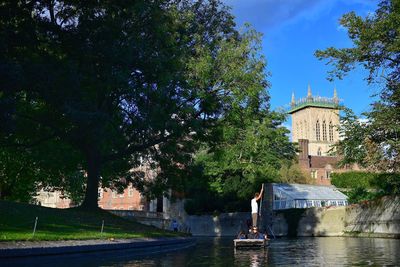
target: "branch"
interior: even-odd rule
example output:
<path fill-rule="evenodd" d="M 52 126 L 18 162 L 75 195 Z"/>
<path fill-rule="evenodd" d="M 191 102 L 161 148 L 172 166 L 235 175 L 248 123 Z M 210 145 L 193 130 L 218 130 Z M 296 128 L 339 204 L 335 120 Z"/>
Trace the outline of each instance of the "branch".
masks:
<path fill-rule="evenodd" d="M 51 23 L 56 24 L 56 22 L 54 12 L 54 1 L 52 0 L 48 0 L 48 5 L 50 16 Z"/>
<path fill-rule="evenodd" d="M 34 141 L 30 143 L 4 143 L 2 142 L 4 146 L 10 147 L 25 148 L 31 148 L 36 146 L 42 143 L 52 139 L 58 136 L 56 134 L 52 134 L 52 135 L 47 136 Z"/>

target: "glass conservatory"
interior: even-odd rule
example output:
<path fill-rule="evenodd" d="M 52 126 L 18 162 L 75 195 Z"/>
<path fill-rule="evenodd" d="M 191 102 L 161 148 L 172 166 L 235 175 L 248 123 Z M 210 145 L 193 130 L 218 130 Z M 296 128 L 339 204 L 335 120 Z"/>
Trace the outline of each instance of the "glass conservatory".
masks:
<path fill-rule="evenodd" d="M 332 186 L 311 185 L 301 184 L 283 184 L 273 183 L 273 209 L 278 210 L 294 208 L 309 208 L 313 207 L 336 206 L 344 206 L 348 205 L 347 196 L 340 192 L 336 187 Z"/>

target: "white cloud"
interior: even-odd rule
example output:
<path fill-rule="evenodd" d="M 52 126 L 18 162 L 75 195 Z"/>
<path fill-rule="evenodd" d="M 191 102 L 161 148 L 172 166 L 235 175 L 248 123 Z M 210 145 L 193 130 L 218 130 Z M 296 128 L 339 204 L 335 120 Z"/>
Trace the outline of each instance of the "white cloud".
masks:
<path fill-rule="evenodd" d="M 240 25 L 245 22 L 249 22 L 257 28 L 264 27 L 268 28 L 289 23 L 295 22 L 299 19 L 314 20 L 322 16 L 327 15 L 331 10 L 339 5 L 344 6 L 361 5 L 371 9 L 376 9 L 377 0 L 296 0 L 222 0 L 225 4 L 232 7 L 237 23 Z"/>

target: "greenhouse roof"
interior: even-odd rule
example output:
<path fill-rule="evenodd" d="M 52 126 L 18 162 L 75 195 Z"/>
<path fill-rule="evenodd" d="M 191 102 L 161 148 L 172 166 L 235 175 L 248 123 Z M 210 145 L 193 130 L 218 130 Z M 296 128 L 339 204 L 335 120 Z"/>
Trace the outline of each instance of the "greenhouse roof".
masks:
<path fill-rule="evenodd" d="M 274 183 L 273 188 L 274 192 L 279 191 L 288 198 L 296 200 L 297 199 L 321 200 L 346 200 L 347 196 L 340 192 L 336 187 L 332 186 L 311 185 L 301 184 L 282 184 Z"/>

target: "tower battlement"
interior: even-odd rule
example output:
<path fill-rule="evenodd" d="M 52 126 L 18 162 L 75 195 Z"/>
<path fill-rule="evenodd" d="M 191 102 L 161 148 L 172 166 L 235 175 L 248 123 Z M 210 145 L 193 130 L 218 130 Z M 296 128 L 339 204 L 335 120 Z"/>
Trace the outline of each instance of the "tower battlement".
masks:
<path fill-rule="evenodd" d="M 336 87 L 334 90 L 334 96 L 330 97 L 312 96 L 311 92 L 311 88 L 309 84 L 308 87 L 308 92 L 307 97 L 304 97 L 296 100 L 293 92 L 293 95 L 292 93 L 291 107 L 288 113 L 291 114 L 304 108 L 309 107 L 317 107 L 335 109 L 339 109 L 340 107 L 340 100 L 337 96 Z"/>

